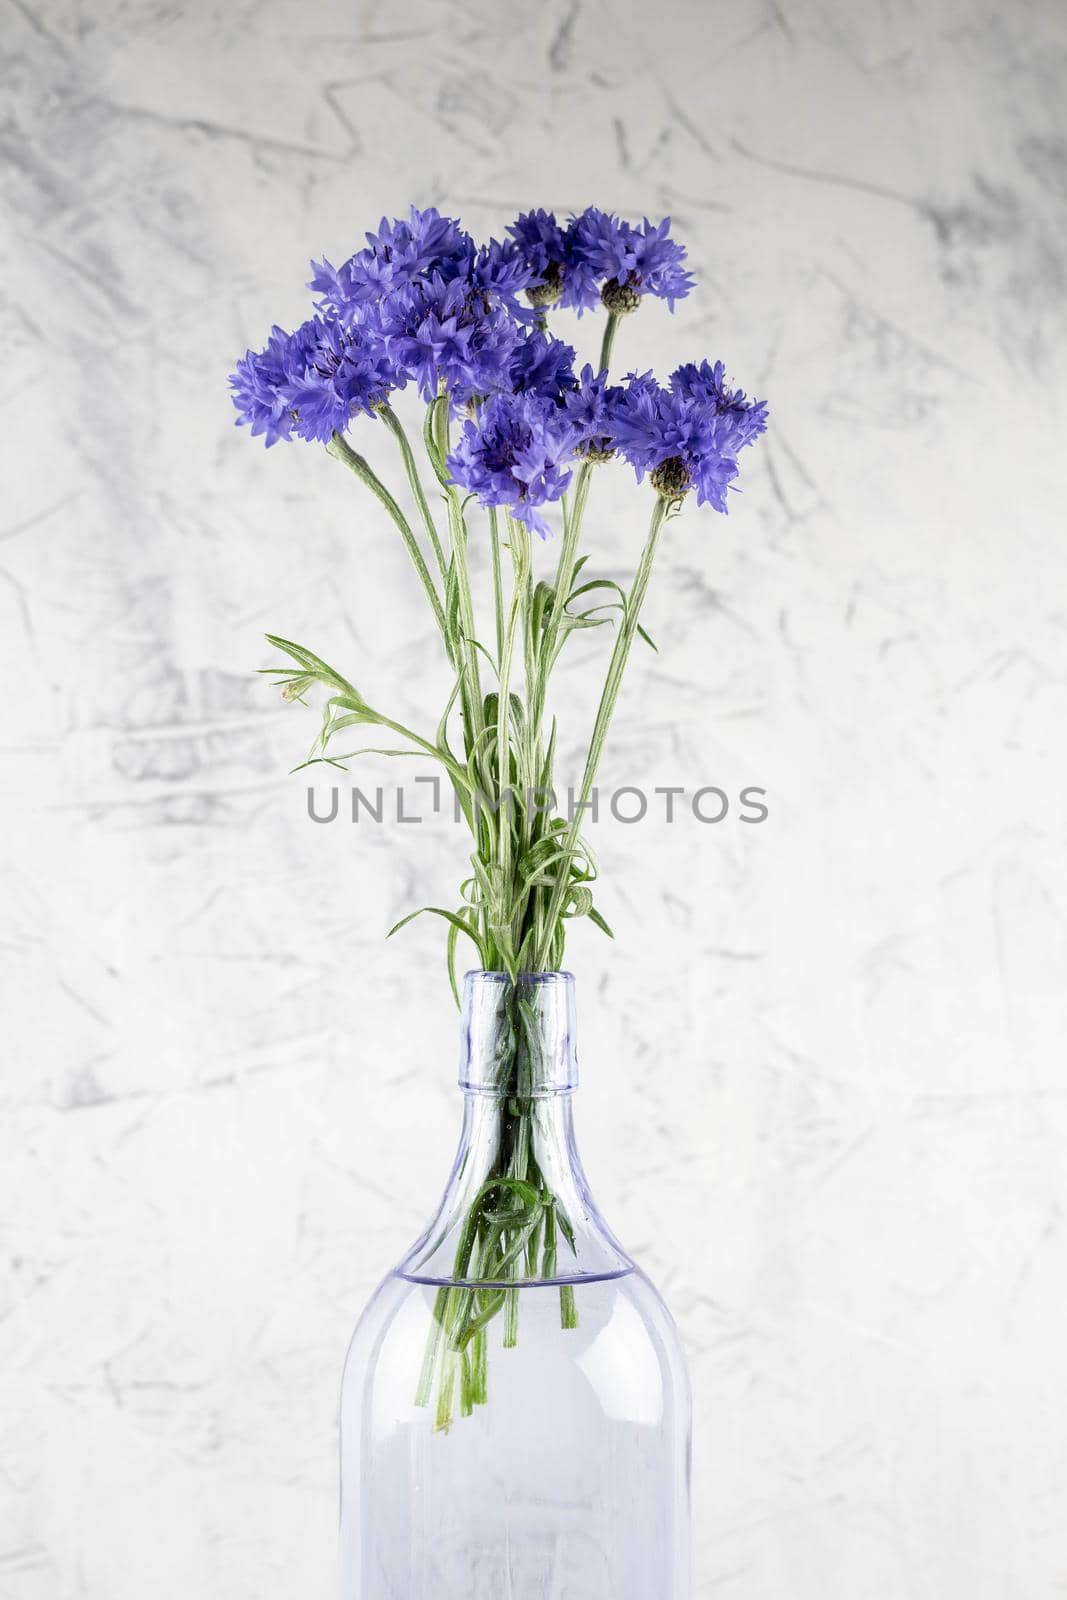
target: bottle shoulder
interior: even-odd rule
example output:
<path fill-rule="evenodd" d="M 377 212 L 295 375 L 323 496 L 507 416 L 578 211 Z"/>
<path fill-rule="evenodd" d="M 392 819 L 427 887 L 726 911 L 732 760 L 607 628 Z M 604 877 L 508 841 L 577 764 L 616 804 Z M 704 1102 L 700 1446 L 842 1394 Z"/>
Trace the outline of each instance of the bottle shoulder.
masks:
<path fill-rule="evenodd" d="M 435 1217 L 397 1266 L 400 1274 L 420 1282 L 488 1287 L 541 1284 L 554 1285 L 624 1276 L 636 1267 L 599 1212 L 574 1145 L 569 1096 L 518 1103 L 484 1097 L 469 1097 L 459 1151 Z"/>

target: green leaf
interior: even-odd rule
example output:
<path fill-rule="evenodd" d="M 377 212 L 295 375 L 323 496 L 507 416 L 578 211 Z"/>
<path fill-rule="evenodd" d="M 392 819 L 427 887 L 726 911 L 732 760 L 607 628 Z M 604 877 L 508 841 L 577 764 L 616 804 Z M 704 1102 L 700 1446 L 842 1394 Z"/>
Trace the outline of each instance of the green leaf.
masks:
<path fill-rule="evenodd" d="M 437 445 L 435 430 L 437 408 L 443 404 L 448 405 L 447 396 L 437 396 L 427 407 L 423 429 L 424 445 L 434 473 L 442 487 L 447 490 L 452 489 L 452 480 L 447 468 L 446 462 Z"/>
<path fill-rule="evenodd" d="M 577 1255 L 575 1231 L 564 1209 L 557 1198 L 554 1209 L 559 1227 L 573 1254 Z"/>
<path fill-rule="evenodd" d="M 553 769 L 557 732 L 557 719 L 553 716 L 542 766 L 538 778 L 538 788 L 543 791 L 549 789 Z"/>
<path fill-rule="evenodd" d="M 464 637 L 464 642 L 469 644 L 481 653 L 495 673 L 498 669 L 497 664 L 494 658 L 487 648 L 477 639 Z"/>
<path fill-rule="evenodd" d="M 435 741 L 438 747 L 447 752 L 451 759 L 455 759 L 448 744 L 447 727 L 449 718 L 460 694 L 464 675 L 462 671 L 457 677 L 437 727 Z"/>
<path fill-rule="evenodd" d="M 381 726 L 381 719 L 372 713 L 357 711 L 351 714 L 331 720 L 324 724 L 323 732 L 327 737 L 348 727 L 360 725 Z"/>
<path fill-rule="evenodd" d="M 456 969 L 456 952 L 459 930 L 455 924 L 450 924 L 448 928 L 446 947 L 446 962 L 450 986 L 458 1010 L 462 1004 Z M 479 959 L 481 959 L 481 949 L 479 945 Z"/>
<path fill-rule="evenodd" d="M 507 1291 L 503 1289 L 496 1289 L 485 1294 L 480 1308 L 475 1315 L 470 1316 L 450 1341 L 453 1348 L 465 1352 L 467 1346 L 473 1337 L 497 1315 L 505 1303 Z"/>
<path fill-rule="evenodd" d="M 610 624 L 611 618 L 596 618 L 592 611 L 578 616 L 568 615 L 562 622 L 560 632 L 562 636 L 566 636 L 569 632 Z"/>
<path fill-rule="evenodd" d="M 605 589 L 614 592 L 625 605 L 626 593 L 616 581 L 605 578 L 591 580 L 573 589 L 568 597 L 568 604 L 584 594 Z"/>
<path fill-rule="evenodd" d="M 450 559 L 446 580 L 445 600 L 444 609 L 449 629 L 454 635 L 458 635 L 459 601 L 459 583 L 454 559 Z"/>
<path fill-rule="evenodd" d="M 364 755 L 374 755 L 395 758 L 423 757 L 426 752 L 420 749 L 398 749 L 382 747 L 361 747 L 346 753 L 339 757 L 319 757 L 313 759 L 329 761 L 332 765 L 337 765 Z M 310 760 L 302 765 L 308 765 L 313 764 Z M 297 767 L 294 771 L 301 769 Z"/>
<path fill-rule="evenodd" d="M 266 638 L 271 645 L 290 657 L 302 670 L 297 674 L 276 669 L 265 669 L 276 676 L 286 677 L 293 686 L 300 685 L 297 691 L 298 697 L 312 682 L 319 682 L 328 688 L 336 690 L 352 702 L 353 710 L 366 704 L 360 692 L 334 669 L 305 647 L 269 633 Z"/>
<path fill-rule="evenodd" d="M 542 579 L 534 588 L 531 603 L 530 626 L 533 637 L 537 638 L 546 625 L 555 603 L 555 587 Z"/>
<path fill-rule="evenodd" d="M 336 758 L 323 755 L 309 758 L 289 771 L 291 776 L 311 766 L 318 764 L 326 764 L 334 767 L 341 771 L 347 772 L 348 768 L 344 765 L 344 758 Z"/>
<path fill-rule="evenodd" d="M 458 931 L 466 934 L 476 946 L 484 969 L 485 964 L 484 949 L 481 939 L 476 930 L 463 917 L 443 908 L 432 906 L 426 906 L 418 909 L 400 919 L 388 932 L 387 938 L 390 938 L 404 927 L 423 914 L 431 914 L 442 918 Z"/>
<path fill-rule="evenodd" d="M 571 886 L 562 914 L 569 919 L 587 916 L 593 908 L 592 891 L 584 884 L 578 883 Z"/>

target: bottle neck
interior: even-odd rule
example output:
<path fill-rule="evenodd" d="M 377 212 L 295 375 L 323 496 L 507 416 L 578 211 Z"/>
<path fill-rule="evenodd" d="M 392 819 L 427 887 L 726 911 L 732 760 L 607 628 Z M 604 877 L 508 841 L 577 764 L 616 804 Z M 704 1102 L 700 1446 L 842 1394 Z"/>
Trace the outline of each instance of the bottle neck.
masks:
<path fill-rule="evenodd" d="M 474 972 L 466 975 L 463 995 L 459 1081 L 465 1092 L 533 1099 L 572 1092 L 578 1085 L 574 983 L 572 975 L 563 972 L 523 975 L 513 982 L 506 973 Z"/>
<path fill-rule="evenodd" d="M 598 1215 L 576 1150 L 572 1114 L 573 1093 L 577 1085 L 574 984 L 570 974 L 554 973 L 511 979 L 498 973 L 471 973 L 465 978 L 459 1075 L 464 1094 L 464 1121 L 453 1170 L 436 1218 L 399 1267 L 403 1274 L 436 1283 L 493 1282 L 505 1264 L 509 1282 L 537 1283 L 619 1275 L 633 1266 Z"/>

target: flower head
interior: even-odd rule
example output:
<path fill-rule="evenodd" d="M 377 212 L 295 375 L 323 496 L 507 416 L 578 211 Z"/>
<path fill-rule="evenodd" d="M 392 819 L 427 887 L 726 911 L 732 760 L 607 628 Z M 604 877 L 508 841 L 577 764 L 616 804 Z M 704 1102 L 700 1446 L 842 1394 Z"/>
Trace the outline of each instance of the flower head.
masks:
<path fill-rule="evenodd" d="M 327 442 L 334 432 L 344 432 L 354 414 L 369 413 L 386 398 L 396 377 L 375 340 L 366 340 L 362 327 L 316 317 L 303 326 L 305 341 L 298 360 L 294 358 L 284 393 L 293 413 L 293 432 L 305 440 Z"/>
<path fill-rule="evenodd" d="M 548 524 L 538 515 L 537 508 L 561 497 L 569 482 L 575 434 L 562 408 L 552 400 L 534 392 L 495 395 L 486 402 L 476 419 L 467 421 L 447 464 L 457 484 L 476 495 L 482 505 L 506 506 L 510 513 L 543 536 L 549 532 Z"/>
<path fill-rule="evenodd" d="M 766 407 L 760 402 L 746 402 L 741 396 L 739 410 L 721 409 L 717 390 L 706 390 L 701 368 L 679 368 L 669 388 L 663 389 L 649 373 L 630 376 L 619 394 L 614 410 L 611 438 L 619 453 L 634 467 L 639 481 L 649 472 L 656 490 L 672 500 L 695 488 L 698 504 L 711 504 L 717 511 L 726 512 L 726 489 L 738 473 L 737 453 L 766 427 Z"/>
<path fill-rule="evenodd" d="M 573 361 L 575 353 L 572 347 L 540 331 L 534 331 L 521 340 L 515 347 L 509 367 L 510 386 L 517 392 L 533 392 L 557 401 L 561 400 L 564 393 L 574 387 Z"/>
<path fill-rule="evenodd" d="M 368 313 L 368 320 L 400 382 L 414 381 L 427 402 L 435 396 L 442 378 L 455 404 L 460 405 L 509 385 L 508 368 L 522 330 L 502 306 L 489 304 L 481 294 L 473 293 L 468 280 L 458 278 L 447 281 L 437 274 L 395 290 Z"/>
<path fill-rule="evenodd" d="M 563 396 L 563 407 L 576 432 L 576 451 L 588 459 L 603 460 L 614 453 L 612 438 L 617 400 L 622 392 L 618 387 L 609 385 L 607 371 L 595 375 L 591 366 L 586 363 L 576 386 Z"/>
<path fill-rule="evenodd" d="M 743 390 L 729 390 L 726 384 L 723 362 L 716 362 L 713 366 L 703 360 L 698 366 L 692 363 L 682 364 L 671 376 L 669 382 L 671 391 L 686 398 L 712 406 L 718 416 L 730 417 L 737 450 L 751 442 L 767 429 L 767 407 L 765 402 L 747 400 Z"/>
<path fill-rule="evenodd" d="M 487 244 L 479 247 L 471 263 L 469 275 L 472 289 L 491 303 L 498 302 L 524 322 L 532 319 L 532 313 L 520 304 L 518 297 L 531 282 L 533 275 L 532 270 L 516 244 L 510 240 L 502 242 L 492 239 Z"/>
<path fill-rule="evenodd" d="M 366 233 L 367 245 L 336 270 L 327 260 L 312 264 L 313 276 L 309 285 L 320 297 L 320 309 L 343 316 L 350 307 L 374 301 L 394 290 L 406 286 L 422 275 L 435 274 L 446 280 L 467 274 L 476 252 L 473 242 L 455 219 L 442 217 L 434 207 L 421 211 L 412 206 L 408 219 L 382 219 L 377 233 Z"/>
<path fill-rule="evenodd" d="M 624 259 L 624 242 L 630 225 L 596 207 L 589 206 L 581 213 L 571 217 L 567 230 L 567 257 L 569 268 L 569 303 L 580 311 L 596 307 L 600 302 L 601 284 L 626 274 Z"/>
<path fill-rule="evenodd" d="M 565 264 L 561 304 L 576 311 L 580 317 L 585 310 L 596 308 L 600 303 L 601 281 L 611 272 L 611 264 L 605 253 L 605 241 L 614 229 L 623 226 L 613 216 L 594 207 L 587 207 L 581 214 L 570 218 L 564 236 L 564 258 Z"/>
<path fill-rule="evenodd" d="M 264 435 L 265 446 L 269 448 L 280 439 L 289 439 L 292 429 L 292 412 L 284 391 L 288 378 L 288 364 L 290 344 L 296 336 L 275 325 L 265 348 L 259 352 L 248 351 L 238 362 L 229 380 L 239 425 L 250 425 L 253 436 Z"/>
<path fill-rule="evenodd" d="M 334 431 L 343 432 L 355 413 L 372 411 L 386 397 L 395 377 L 374 341 L 367 342 L 361 325 L 315 316 L 289 335 L 276 326 L 264 351 L 246 353 L 230 380 L 239 423 L 250 423 L 253 434 L 264 434 L 266 446 L 295 435 L 303 439 L 327 441 Z"/>
<path fill-rule="evenodd" d="M 687 253 L 685 247 L 670 238 L 671 218 L 666 218 L 654 227 L 646 217 L 641 227 L 630 229 L 628 241 L 627 279 L 641 295 L 650 294 L 666 301 L 672 312 L 676 300 L 687 296 L 696 281 L 682 265 Z"/>
<path fill-rule="evenodd" d="M 446 282 L 441 276 L 399 285 L 372 308 L 368 317 L 383 349 L 403 381 L 414 381 L 427 401 L 437 394 L 439 369 L 454 378 L 467 372 L 472 331 L 463 284 L 457 281 Z"/>
<path fill-rule="evenodd" d="M 586 304 L 595 304 L 598 297 L 615 313 L 635 310 L 643 295 L 650 294 L 666 300 L 672 311 L 676 300 L 688 294 L 694 279 L 681 265 L 686 255 L 685 248 L 670 238 L 670 218 L 666 218 L 655 228 L 646 217 L 640 228 L 591 206 L 572 220 L 568 233 L 570 259 L 582 275 Z M 594 298 L 588 298 L 591 286 Z"/>
<path fill-rule="evenodd" d="M 530 274 L 526 296 L 535 307 L 543 307 L 556 303 L 562 294 L 567 251 L 563 231 L 552 213 L 538 209 L 520 215 L 508 230 Z"/>

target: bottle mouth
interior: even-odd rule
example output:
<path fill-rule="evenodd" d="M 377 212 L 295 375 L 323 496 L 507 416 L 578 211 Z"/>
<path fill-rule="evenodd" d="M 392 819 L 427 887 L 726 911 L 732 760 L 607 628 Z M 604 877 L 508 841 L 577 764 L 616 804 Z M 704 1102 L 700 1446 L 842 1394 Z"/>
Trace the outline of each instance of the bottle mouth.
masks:
<path fill-rule="evenodd" d="M 574 975 L 566 970 L 557 970 L 541 972 L 521 972 L 513 979 L 507 971 L 484 970 L 472 970 L 465 974 L 465 983 L 482 982 L 490 984 L 511 985 L 519 987 L 526 985 L 574 985 Z"/>
<path fill-rule="evenodd" d="M 574 976 L 567 972 L 556 971 L 516 975 L 495 971 L 471 971 L 464 976 L 459 1081 L 465 1091 L 530 1100 L 575 1089 L 578 1082 L 575 1030 Z"/>

